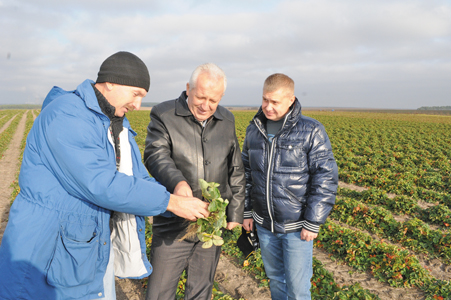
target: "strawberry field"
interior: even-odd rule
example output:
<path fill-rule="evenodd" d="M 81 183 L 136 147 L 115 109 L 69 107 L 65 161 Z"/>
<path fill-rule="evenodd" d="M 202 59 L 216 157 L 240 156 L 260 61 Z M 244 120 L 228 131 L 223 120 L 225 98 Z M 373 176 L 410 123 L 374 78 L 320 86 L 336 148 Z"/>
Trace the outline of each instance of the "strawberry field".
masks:
<path fill-rule="evenodd" d="M 322 226 L 319 237 L 315 241 L 314 275 L 312 279 L 312 299 L 451 299 L 451 179 L 451 116 L 379 113 L 306 111 L 305 114 L 318 120 L 324 125 L 330 138 L 339 168 L 340 185 L 336 204 L 326 224 Z M 236 246 L 240 230 L 224 233 L 223 254 L 243 269 L 262 286 L 269 286 L 259 252 L 246 260 Z M 1 110 L 0 115 L 0 154 L 4 154 L 25 111 L 21 110 Z M 143 153 L 150 111 L 140 111 L 127 114 L 133 128 L 137 133 L 136 141 Z M 244 140 L 245 130 L 255 111 L 234 111 L 237 135 L 241 145 Z M 234 299 L 229 295 L 223 294 L 216 285 L 213 299 Z M 32 114 L 27 115 L 25 133 L 29 131 L 32 121 Z M 181 278 L 178 297 L 183 295 L 183 278 Z M 18 192 L 17 182 L 11 182 L 14 188 L 13 195 Z M 147 239 L 151 242 L 151 224 L 147 231 Z M 23 151 L 23 143 L 19 151 Z"/>
<path fill-rule="evenodd" d="M 405 289 L 404 299 L 451 299 L 451 233 L 449 229 L 451 222 L 451 195 L 450 191 L 451 159 L 451 117 L 447 116 L 345 112 L 312 112 L 305 114 L 322 122 L 328 132 L 339 168 L 340 186 L 336 205 L 327 223 L 323 226 L 319 237 L 314 244 L 316 248 L 327 252 L 329 256 L 339 264 L 345 264 L 357 272 L 367 272 L 383 285 L 398 289 Z M 342 285 L 335 283 L 334 276 L 323 267 L 320 261 L 315 260 L 312 292 L 314 299 L 391 299 L 374 289 L 363 289 L 359 283 Z M 246 262 L 235 244 L 239 230 L 229 234 L 227 242 L 223 248 L 226 255 L 237 257 L 240 264 L 264 285 L 268 285 L 259 253 Z M 235 111 L 237 135 L 241 146 L 245 136 L 245 130 L 255 111 Z M 133 127 L 140 130 L 137 141 L 143 148 L 145 137 L 145 125 L 148 121 L 148 113 L 136 112 L 133 118 Z"/>

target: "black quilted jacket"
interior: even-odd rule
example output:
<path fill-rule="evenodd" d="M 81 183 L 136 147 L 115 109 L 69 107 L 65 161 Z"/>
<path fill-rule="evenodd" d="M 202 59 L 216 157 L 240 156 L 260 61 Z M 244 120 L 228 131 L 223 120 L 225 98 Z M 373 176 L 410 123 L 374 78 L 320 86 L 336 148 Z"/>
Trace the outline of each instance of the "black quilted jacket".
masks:
<path fill-rule="evenodd" d="M 300 103 L 297 98 L 285 118 L 283 126 L 274 138 L 272 144 L 269 143 L 265 127 L 266 119 L 260 107 L 247 129 L 242 154 L 246 177 L 246 193 L 244 218 L 253 218 L 261 226 L 276 233 L 286 233 L 300 231 L 304 228 L 313 232 L 319 232 L 319 225 L 323 224 L 328 216 L 335 202 L 338 179 L 338 168 L 332 152 L 330 141 L 323 125 L 316 120 L 302 115 Z"/>

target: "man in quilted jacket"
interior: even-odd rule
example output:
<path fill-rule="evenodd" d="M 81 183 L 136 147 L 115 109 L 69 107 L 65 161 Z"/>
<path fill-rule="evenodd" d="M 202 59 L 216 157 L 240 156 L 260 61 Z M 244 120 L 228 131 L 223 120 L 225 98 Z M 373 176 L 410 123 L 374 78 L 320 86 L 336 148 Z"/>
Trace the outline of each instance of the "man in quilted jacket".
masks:
<path fill-rule="evenodd" d="M 262 105 L 248 126 L 242 152 L 246 178 L 246 194 L 243 227 L 250 232 L 255 224 L 260 242 L 261 253 L 266 273 L 270 280 L 270 291 L 273 299 L 311 299 L 310 290 L 310 280 L 312 276 L 312 262 L 313 240 L 317 237 L 320 227 L 325 221 L 335 202 L 338 179 L 338 170 L 328 136 L 323 125 L 316 120 L 302 115 L 300 103 L 294 94 L 294 81 L 284 74 L 276 73 L 266 79 L 263 88 Z"/>

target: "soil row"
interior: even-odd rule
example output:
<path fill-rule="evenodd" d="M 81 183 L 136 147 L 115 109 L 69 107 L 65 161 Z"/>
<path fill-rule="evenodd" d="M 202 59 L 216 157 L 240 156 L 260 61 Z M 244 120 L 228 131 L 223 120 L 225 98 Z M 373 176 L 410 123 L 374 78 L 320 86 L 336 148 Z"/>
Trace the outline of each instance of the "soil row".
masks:
<path fill-rule="evenodd" d="M 4 153 L 4 156 L 0 160 L 0 168 L 1 172 L 0 181 L 0 244 L 1 246 L 1 241 L 8 219 L 10 204 L 10 199 L 12 191 L 11 184 L 16 178 L 16 173 L 20 165 L 19 159 L 20 155 L 20 145 L 24 136 L 26 119 L 28 112 L 27 110 L 22 116 L 15 133 L 7 149 Z M 5 130 L 16 116 L 15 116 L 10 120 L 0 129 L 0 133 Z"/>

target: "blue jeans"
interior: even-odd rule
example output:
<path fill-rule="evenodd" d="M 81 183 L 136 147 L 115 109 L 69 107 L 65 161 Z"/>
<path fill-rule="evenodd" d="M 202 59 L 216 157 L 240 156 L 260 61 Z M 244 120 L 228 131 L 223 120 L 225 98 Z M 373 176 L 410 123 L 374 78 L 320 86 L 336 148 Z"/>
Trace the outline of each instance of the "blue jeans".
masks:
<path fill-rule="evenodd" d="M 273 300 L 282 300 L 291 299 L 302 300 L 311 299 L 310 289 L 312 285 L 310 281 L 313 274 L 312 262 L 313 248 L 313 241 L 307 242 L 300 239 L 300 232 L 281 234 L 274 233 L 257 225 L 257 233 L 259 238 L 262 258 L 266 274 L 270 280 L 270 286 L 271 296 Z"/>

